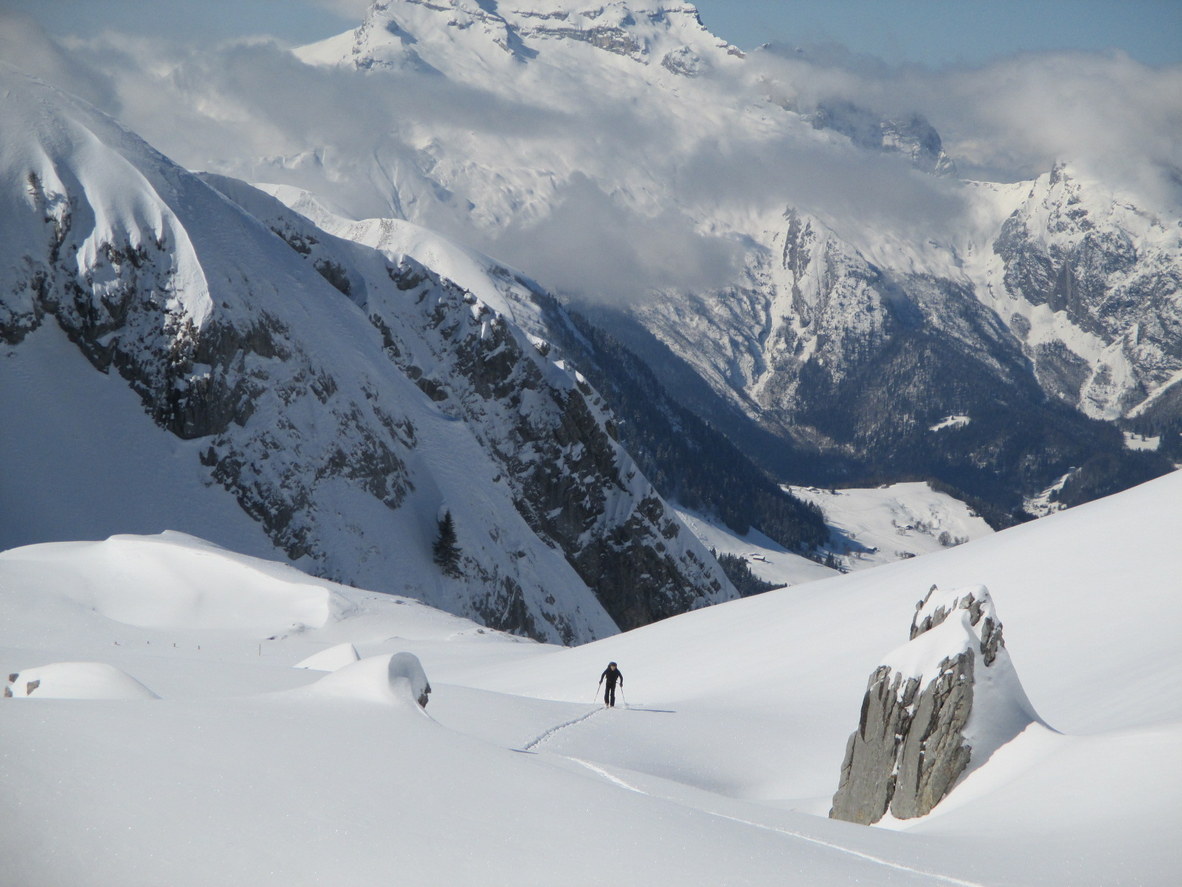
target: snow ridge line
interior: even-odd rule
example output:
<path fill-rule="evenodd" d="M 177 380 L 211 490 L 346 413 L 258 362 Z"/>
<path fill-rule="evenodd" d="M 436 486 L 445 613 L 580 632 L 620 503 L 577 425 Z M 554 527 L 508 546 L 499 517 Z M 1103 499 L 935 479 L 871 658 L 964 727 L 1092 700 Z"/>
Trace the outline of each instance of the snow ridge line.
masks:
<path fill-rule="evenodd" d="M 547 741 L 559 732 L 582 722 L 599 713 L 603 709 L 597 708 L 590 712 L 568 721 L 559 724 L 549 729 L 523 746 L 520 750 L 526 752 L 531 752 L 538 746 Z"/>
<path fill-rule="evenodd" d="M 980 883 L 919 869 L 806 835 L 796 831 L 777 827 L 701 808 L 694 808 L 705 814 L 740 824 L 798 839 L 897 870 L 926 877 L 959 887 L 986 887 Z M 583 766 L 621 788 L 652 797 L 660 797 L 635 786 L 614 775 L 607 770 L 584 759 L 569 757 L 568 759 Z M 675 803 L 680 803 L 670 798 L 666 799 Z"/>

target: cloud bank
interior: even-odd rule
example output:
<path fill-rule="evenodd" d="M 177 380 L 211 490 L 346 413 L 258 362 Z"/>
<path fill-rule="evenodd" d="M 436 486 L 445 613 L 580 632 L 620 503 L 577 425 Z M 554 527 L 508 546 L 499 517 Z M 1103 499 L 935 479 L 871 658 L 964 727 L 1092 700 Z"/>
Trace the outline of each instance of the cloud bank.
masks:
<path fill-rule="evenodd" d="M 818 133 L 802 120 L 763 127 L 736 125 L 749 117 L 688 121 L 665 109 L 660 98 L 621 102 L 592 92 L 556 107 L 418 70 L 368 72 L 306 65 L 276 42 L 258 39 L 201 47 L 103 34 L 61 48 L 29 21 L 0 14 L 0 44 L 5 60 L 73 92 L 111 114 L 185 167 L 306 188 L 346 215 L 406 217 L 514 264 L 554 288 L 621 302 L 654 290 L 714 289 L 735 281 L 746 248 L 733 232 L 792 206 L 835 220 L 856 219 L 859 226 L 901 232 L 919 242 L 941 237 L 965 210 L 959 183 L 919 173 L 900 158 L 856 148 L 833 134 Z M 822 102 L 847 101 L 888 118 L 921 112 L 936 127 L 963 177 L 1017 182 L 1045 173 L 1056 160 L 1069 160 L 1168 213 L 1182 207 L 1182 67 L 1150 68 L 1119 54 L 1028 54 L 973 68 L 893 67 L 838 51 L 784 55 L 773 48 L 752 53 L 736 73 L 714 75 L 716 92 L 807 112 Z M 357 0 L 322 0 L 329 7 L 358 14 Z M 728 229 L 703 230 L 706 218 L 727 220 Z"/>
<path fill-rule="evenodd" d="M 1182 65 L 1151 67 L 1120 53 L 1055 52 L 1018 54 L 983 66 L 950 67 L 934 70 L 917 65 L 893 66 L 834 48 L 803 54 L 773 47 L 752 56 L 776 97 L 806 109 L 823 101 L 844 100 L 877 109 L 887 116 L 921 112 L 934 125 L 963 177 L 997 181 L 1026 181 L 1048 171 L 1056 161 L 1070 161 L 1148 201 L 1166 195 L 1175 212 L 1182 203 L 1180 193 L 1165 194 L 1182 165 Z"/>

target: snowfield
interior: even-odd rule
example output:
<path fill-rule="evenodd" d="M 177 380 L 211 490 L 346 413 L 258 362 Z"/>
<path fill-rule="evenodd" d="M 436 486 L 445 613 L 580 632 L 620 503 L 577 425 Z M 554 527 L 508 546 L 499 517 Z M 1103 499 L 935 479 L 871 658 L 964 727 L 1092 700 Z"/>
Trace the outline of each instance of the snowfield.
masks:
<path fill-rule="evenodd" d="M 868 489 L 823 490 L 815 487 L 791 486 L 786 488 L 795 496 L 820 507 L 832 529 L 829 547 L 845 571 L 857 570 L 933 552 L 993 533 L 987 522 L 964 503 L 945 493 L 934 490 L 926 482 L 904 482 Z"/>
<path fill-rule="evenodd" d="M 0 885 L 613 884 L 1171 885 L 1182 870 L 1182 670 L 1175 627 L 1181 622 L 1182 474 L 1175 473 L 1119 495 L 936 553 L 700 610 L 586 646 L 564 649 L 490 631 L 412 600 L 328 583 L 179 533 L 31 546 L 0 553 L 0 664 L 13 698 L 0 700 Z M 933 583 L 943 590 L 985 585 L 1004 625 L 1008 655 L 1037 721 L 980 762 L 926 818 L 864 827 L 826 819 L 846 739 L 857 723 L 862 693 L 873 668 L 905 643 L 914 608 Z M 611 711 L 596 703 L 596 679 L 609 659 L 621 664 L 624 704 Z M 428 682 L 432 690 L 425 710 L 415 702 Z"/>

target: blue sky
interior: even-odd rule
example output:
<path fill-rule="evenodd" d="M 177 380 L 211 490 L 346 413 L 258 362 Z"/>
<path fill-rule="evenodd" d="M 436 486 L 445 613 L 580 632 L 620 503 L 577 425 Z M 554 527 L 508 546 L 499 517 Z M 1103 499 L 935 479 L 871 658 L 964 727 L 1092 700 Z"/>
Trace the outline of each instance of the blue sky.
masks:
<path fill-rule="evenodd" d="M 951 64 L 978 64 L 1016 52 L 1051 50 L 1122 50 L 1134 59 L 1154 66 L 1182 62 L 1182 0 L 935 0 L 698 0 L 697 5 L 704 21 L 713 31 L 745 49 L 773 40 L 797 44 L 837 43 L 857 53 L 870 54 L 891 63 L 920 63 L 935 67 Z"/>
<path fill-rule="evenodd" d="M 896 64 L 917 63 L 934 67 L 981 64 L 995 58 L 1023 51 L 1076 49 L 1102 51 L 1117 49 L 1150 66 L 1182 63 L 1182 0 L 822 0 L 697 0 L 705 24 L 718 35 L 747 50 L 767 41 L 799 45 L 834 44 Z M 366 0 L 44 0 L 0 0 L 0 7 L 23 11 L 37 19 L 52 34 L 82 34 L 105 28 L 130 34 L 156 34 L 186 41 L 205 41 L 267 33 L 293 43 L 311 42 L 356 25 Z"/>

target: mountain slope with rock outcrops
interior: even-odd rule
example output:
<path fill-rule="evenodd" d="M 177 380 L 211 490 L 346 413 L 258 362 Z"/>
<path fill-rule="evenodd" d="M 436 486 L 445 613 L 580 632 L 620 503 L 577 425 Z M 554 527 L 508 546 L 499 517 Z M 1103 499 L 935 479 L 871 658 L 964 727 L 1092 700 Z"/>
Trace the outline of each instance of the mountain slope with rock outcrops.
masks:
<path fill-rule="evenodd" d="M 188 527 L 184 493 L 219 488 L 259 527 L 276 552 L 309 572 L 381 590 L 403 592 L 495 626 L 563 643 L 581 641 L 735 595 L 713 558 L 675 517 L 612 436 L 609 414 L 596 393 L 505 317 L 425 266 L 331 238 L 302 219 L 277 232 L 219 191 L 175 165 L 107 118 L 41 83 L 6 72 L 3 116 L 14 123 L 3 138 L 4 266 L 0 271 L 4 358 L 25 389 L 9 388 L 6 421 L 35 426 L 6 438 L 5 462 L 28 465 L 32 475 L 51 475 L 54 461 L 74 458 L 86 442 L 36 440 L 36 411 L 20 413 L 20 402 L 49 403 L 77 383 L 73 375 L 38 379 L 17 369 L 39 349 L 77 348 L 93 370 L 125 381 L 154 425 L 177 439 L 176 501 L 156 516 L 157 530 Z M 458 575 L 442 575 L 430 556 L 443 512 L 453 514 L 461 553 Z M 70 514 L 62 501 L 37 501 L 32 479 L 6 480 L 6 499 L 38 512 L 38 524 L 53 527 L 53 511 Z M 90 520 L 95 532 L 120 532 L 114 504 Z M 25 543 L 16 508 L 5 525 L 5 545 Z M 228 515 L 216 541 L 233 546 L 241 517 Z"/>

